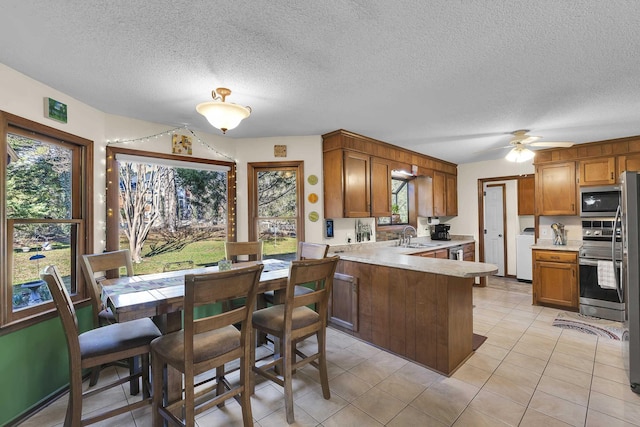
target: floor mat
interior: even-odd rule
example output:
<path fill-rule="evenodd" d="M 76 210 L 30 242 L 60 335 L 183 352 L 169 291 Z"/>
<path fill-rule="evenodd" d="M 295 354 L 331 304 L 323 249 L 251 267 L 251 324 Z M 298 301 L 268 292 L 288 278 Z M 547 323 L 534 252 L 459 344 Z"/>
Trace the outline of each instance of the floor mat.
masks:
<path fill-rule="evenodd" d="M 553 322 L 553 326 L 564 328 L 573 329 L 578 331 L 612 339 L 615 340 L 621 340 L 623 333 L 622 323 L 598 318 L 571 312 L 559 312 Z"/>

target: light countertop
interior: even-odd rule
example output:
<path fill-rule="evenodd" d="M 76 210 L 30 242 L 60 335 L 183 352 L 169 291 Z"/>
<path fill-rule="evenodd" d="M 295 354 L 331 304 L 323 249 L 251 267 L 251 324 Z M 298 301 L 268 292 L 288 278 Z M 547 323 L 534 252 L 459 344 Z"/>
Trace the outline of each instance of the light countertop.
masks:
<path fill-rule="evenodd" d="M 329 252 L 340 256 L 342 260 L 411 270 L 457 277 L 474 277 L 491 275 L 497 273 L 497 265 L 475 262 L 412 256 L 414 254 L 441 249 L 474 242 L 473 238 L 459 238 L 448 241 L 433 241 L 427 238 L 412 239 L 412 243 L 419 243 L 433 246 L 414 248 L 408 248 L 395 246 L 396 242 L 392 241 L 332 246 Z"/>
<path fill-rule="evenodd" d="M 575 241 L 569 240 L 566 245 L 554 245 L 552 239 L 539 239 L 538 242 L 531 246 L 532 249 L 537 250 L 547 250 L 568 251 L 572 251 L 579 252 L 582 246 L 582 241 L 577 240 Z"/>

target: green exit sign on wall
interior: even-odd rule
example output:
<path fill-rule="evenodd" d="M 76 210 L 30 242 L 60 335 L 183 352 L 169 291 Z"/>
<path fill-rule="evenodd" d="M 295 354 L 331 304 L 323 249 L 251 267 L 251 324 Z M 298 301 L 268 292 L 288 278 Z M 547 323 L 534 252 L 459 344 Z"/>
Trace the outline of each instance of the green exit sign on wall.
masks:
<path fill-rule="evenodd" d="M 64 123 L 67 123 L 67 105 L 63 103 L 48 97 L 44 99 L 44 109 L 45 117 Z"/>

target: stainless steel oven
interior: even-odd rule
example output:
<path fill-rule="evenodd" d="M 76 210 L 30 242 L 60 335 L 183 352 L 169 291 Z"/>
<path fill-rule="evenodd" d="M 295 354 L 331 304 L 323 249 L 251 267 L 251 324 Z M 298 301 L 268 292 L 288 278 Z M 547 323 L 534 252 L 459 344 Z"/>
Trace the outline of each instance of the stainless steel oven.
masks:
<path fill-rule="evenodd" d="M 620 223 L 614 218 L 598 218 L 597 219 L 582 220 L 583 243 L 579 256 L 580 300 L 580 313 L 601 318 L 618 321 L 623 321 L 625 308 L 621 285 L 621 259 L 622 251 L 620 235 Z M 599 284 L 598 267 L 599 262 L 613 262 L 613 273 L 615 280 L 615 288 L 604 287 Z"/>

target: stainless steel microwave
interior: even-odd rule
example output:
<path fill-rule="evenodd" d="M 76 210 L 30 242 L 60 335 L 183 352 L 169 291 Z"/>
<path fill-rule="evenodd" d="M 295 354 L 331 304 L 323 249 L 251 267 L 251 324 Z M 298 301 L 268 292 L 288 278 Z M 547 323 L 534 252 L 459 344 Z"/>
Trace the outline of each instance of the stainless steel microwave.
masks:
<path fill-rule="evenodd" d="M 610 186 L 586 187 L 580 187 L 580 217 L 614 217 L 621 201 L 621 187 L 618 185 L 612 185 Z"/>

